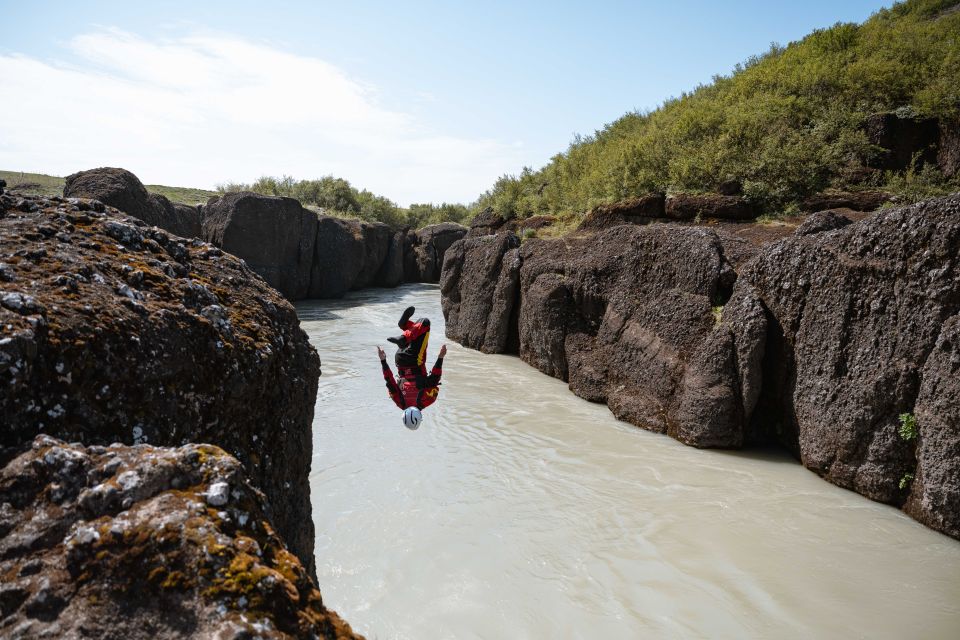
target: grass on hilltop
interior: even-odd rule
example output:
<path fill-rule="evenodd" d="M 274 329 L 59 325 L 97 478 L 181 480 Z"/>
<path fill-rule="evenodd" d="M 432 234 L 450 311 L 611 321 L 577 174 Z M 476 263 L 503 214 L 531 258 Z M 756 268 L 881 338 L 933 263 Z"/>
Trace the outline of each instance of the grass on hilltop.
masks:
<path fill-rule="evenodd" d="M 7 189 L 16 189 L 23 194 L 50 196 L 62 196 L 65 178 L 43 174 L 0 170 L 0 179 L 5 180 L 7 184 Z M 193 205 L 205 203 L 210 197 L 220 195 L 215 191 L 184 187 L 174 187 L 162 185 L 144 185 L 149 192 L 165 196 L 172 201 Z"/>

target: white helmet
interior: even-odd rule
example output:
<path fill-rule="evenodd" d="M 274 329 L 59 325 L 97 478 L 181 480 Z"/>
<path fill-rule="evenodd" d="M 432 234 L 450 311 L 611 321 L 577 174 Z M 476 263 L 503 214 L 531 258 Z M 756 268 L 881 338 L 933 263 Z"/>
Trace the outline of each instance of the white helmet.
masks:
<path fill-rule="evenodd" d="M 422 420 L 422 413 L 417 407 L 410 407 L 405 409 L 403 415 L 403 422 L 406 427 L 411 430 L 416 430 L 419 426 Z"/>

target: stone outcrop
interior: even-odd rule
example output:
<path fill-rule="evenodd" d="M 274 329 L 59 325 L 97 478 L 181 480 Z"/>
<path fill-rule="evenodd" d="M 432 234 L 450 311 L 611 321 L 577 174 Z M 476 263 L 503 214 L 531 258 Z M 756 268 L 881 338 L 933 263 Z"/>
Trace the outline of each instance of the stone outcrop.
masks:
<path fill-rule="evenodd" d="M 650 194 L 641 197 L 631 198 L 614 203 L 597 206 L 586 215 L 578 228 L 582 230 L 600 230 L 624 224 L 644 224 L 656 219 L 666 218 L 665 207 L 665 196 L 661 194 Z"/>
<path fill-rule="evenodd" d="M 0 446 L 16 446 L 43 432 L 71 442 L 179 445 L 188 442 L 209 442 L 223 448 L 243 462 L 249 478 L 270 500 L 278 532 L 307 568 L 312 571 L 314 542 L 308 479 L 312 446 L 311 427 L 320 363 L 290 304 L 240 260 L 205 242 L 180 238 L 94 201 L 4 196 L 0 196 L 0 324 L 3 328 L 0 350 Z"/>
<path fill-rule="evenodd" d="M 97 199 L 145 222 L 184 237 L 199 237 L 242 259 L 259 275 L 289 300 L 340 297 L 351 290 L 374 286 L 394 287 L 403 282 L 438 282 L 445 252 L 452 243 L 466 235 L 467 228 L 455 223 L 443 223 L 429 226 L 418 231 L 396 232 L 383 223 L 343 219 L 320 215 L 305 208 L 295 199 L 242 192 L 213 197 L 201 208 L 171 202 L 162 195 L 149 194 L 134 174 L 122 169 L 102 168 L 78 173 L 68 177 L 64 195 Z"/>
<path fill-rule="evenodd" d="M 75 173 L 65 178 L 64 197 L 73 197 L 94 199 L 116 208 L 151 225 L 157 226 L 174 234 L 187 238 L 200 236 L 200 217 L 198 211 L 186 205 L 174 205 L 166 197 L 156 194 L 149 194 L 144 186 L 134 174 L 124 169 L 104 167 Z"/>
<path fill-rule="evenodd" d="M 675 220 L 692 220 L 698 218 L 728 220 L 745 220 L 755 218 L 758 214 L 756 208 L 747 200 L 739 196 L 712 194 L 689 194 L 681 193 L 667 197 L 664 205 L 666 217 Z"/>
<path fill-rule="evenodd" d="M 893 170 L 903 170 L 913 167 L 915 162 L 919 166 L 936 162 L 939 137 L 939 124 L 936 118 L 900 117 L 895 113 L 877 113 L 868 117 L 863 128 L 870 143 L 880 148 L 880 152 L 870 161 L 870 166 L 880 169 Z"/>
<path fill-rule="evenodd" d="M 408 234 L 407 245 L 408 256 L 404 268 L 405 279 L 409 282 L 439 282 L 443 263 L 446 252 L 453 243 L 467 235 L 468 229 L 462 225 L 447 222 L 426 226 L 418 231 Z"/>
<path fill-rule="evenodd" d="M 516 227 L 516 220 L 508 220 L 488 206 L 473 218 L 469 224 L 469 229 L 467 236 L 471 237 L 495 234 L 500 231 L 514 231 Z"/>
<path fill-rule="evenodd" d="M 212 445 L 191 444 L 177 448 L 114 445 L 83 447 L 42 435 L 15 451 L 3 450 L 0 474 L 0 576 L 0 635 L 11 638 L 32 637 L 161 639 L 182 637 L 355 638 L 348 624 L 324 607 L 321 596 L 303 565 L 274 532 L 268 501 L 247 479 L 242 463 Z"/>
<path fill-rule="evenodd" d="M 880 191 L 859 191 L 855 192 L 837 191 L 828 191 L 808 197 L 801 204 L 801 210 L 809 212 L 817 212 L 832 209 L 848 209 L 861 212 L 871 212 L 876 210 L 886 203 L 891 202 L 893 198 L 891 194 Z"/>
<path fill-rule="evenodd" d="M 742 271 L 734 290 L 763 304 L 770 327 L 762 376 L 756 376 L 763 389 L 749 428 L 796 451 L 804 465 L 836 484 L 883 502 L 903 504 L 909 490 L 899 488 L 900 480 L 916 466 L 913 444 L 898 437 L 899 414 L 913 412 L 925 379 L 925 366 L 948 319 L 960 310 L 960 197 L 955 196 L 897 209 L 888 209 L 840 229 L 786 239 L 763 252 Z M 928 416 L 947 418 L 933 409 L 938 405 L 927 400 Z"/>
<path fill-rule="evenodd" d="M 204 206 L 203 239 L 230 253 L 244 259 L 250 267 L 287 298 L 294 300 L 306 297 L 309 290 L 318 216 L 302 207 L 297 200 L 290 198 L 265 196 L 248 192 L 227 194 Z"/>
<path fill-rule="evenodd" d="M 362 270 L 365 257 L 364 242 L 358 226 L 351 221 L 332 217 L 318 216 L 314 255 L 312 261 L 310 283 L 307 298 L 332 298 L 341 297 L 352 288 Z"/>
<path fill-rule="evenodd" d="M 958 537 L 960 517 L 959 435 L 957 431 L 957 316 L 960 311 L 960 195 L 896 209 L 886 209 L 854 221 L 831 210 L 811 215 L 791 235 L 775 234 L 756 244 L 722 229 L 675 225 L 618 226 L 587 235 L 520 243 L 511 233 L 465 239 L 450 247 L 441 283 L 448 336 L 467 346 L 490 352 L 515 353 L 542 372 L 566 380 L 575 393 L 592 401 L 606 402 L 617 417 L 699 447 L 735 447 L 776 442 L 794 452 L 804 465 L 835 484 L 900 507 L 934 528 Z M 898 436 L 901 413 L 917 415 L 919 438 L 909 441 Z"/>

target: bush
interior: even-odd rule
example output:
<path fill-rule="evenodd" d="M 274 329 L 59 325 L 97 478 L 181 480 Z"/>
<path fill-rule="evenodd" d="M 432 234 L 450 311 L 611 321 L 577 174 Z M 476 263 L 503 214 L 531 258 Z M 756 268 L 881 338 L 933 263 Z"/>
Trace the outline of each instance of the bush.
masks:
<path fill-rule="evenodd" d="M 840 23 L 785 46 L 774 44 L 765 52 L 737 65 L 729 76 L 716 76 L 711 83 L 667 101 L 653 112 L 631 112 L 588 136 L 576 136 L 567 149 L 537 171 L 526 167 L 518 176 L 503 176 L 477 200 L 478 211 L 488 206 L 507 218 L 542 214 L 579 216 L 595 205 L 655 191 L 714 191 L 721 182 L 735 177 L 743 182 L 746 196 L 769 211 L 785 208 L 828 186 L 851 187 L 844 183 L 845 169 L 862 164 L 878 151 L 869 144 L 861 125 L 870 113 L 895 110 L 904 115 L 958 117 L 960 108 L 960 11 L 944 12 L 955 0 L 910 0 L 877 12 L 863 24 Z M 958 180 L 949 181 L 929 168 L 887 177 L 885 188 L 912 198 L 960 188 Z"/>

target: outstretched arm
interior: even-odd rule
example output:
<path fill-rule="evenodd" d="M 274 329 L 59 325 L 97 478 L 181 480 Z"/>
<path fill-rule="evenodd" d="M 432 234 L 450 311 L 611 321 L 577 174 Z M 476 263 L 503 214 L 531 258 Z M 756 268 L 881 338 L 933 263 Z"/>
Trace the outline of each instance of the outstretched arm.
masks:
<path fill-rule="evenodd" d="M 399 408 L 404 409 L 402 394 L 390 367 L 386 360 L 386 355 L 382 348 L 378 346 L 377 351 L 381 362 L 383 375 L 385 381 L 389 396 Z"/>
<path fill-rule="evenodd" d="M 447 349 L 446 345 L 442 345 L 435 363 L 427 380 L 427 386 L 435 386 L 439 383 L 442 373 L 442 369 L 443 359 L 447 353 Z"/>

